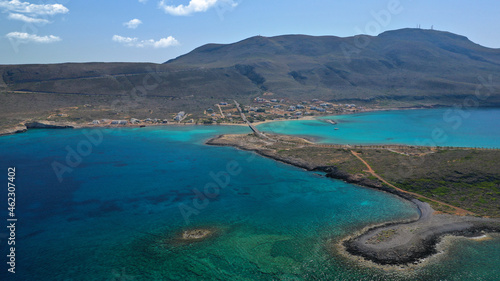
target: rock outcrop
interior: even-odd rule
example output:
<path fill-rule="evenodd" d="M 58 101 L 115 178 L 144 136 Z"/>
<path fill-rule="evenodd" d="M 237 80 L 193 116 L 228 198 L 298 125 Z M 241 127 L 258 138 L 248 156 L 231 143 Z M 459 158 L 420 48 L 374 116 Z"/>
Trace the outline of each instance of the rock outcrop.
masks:
<path fill-rule="evenodd" d="M 75 128 L 75 124 L 67 122 L 63 123 L 57 123 L 53 121 L 32 121 L 34 122 L 29 122 L 25 123 L 26 128 L 29 129 L 35 129 L 33 128 L 42 129 L 60 129 L 71 128 Z"/>
<path fill-rule="evenodd" d="M 23 125 L 19 125 L 11 128 L 0 130 L 0 136 L 13 134 L 20 133 L 27 131 L 27 127 Z"/>

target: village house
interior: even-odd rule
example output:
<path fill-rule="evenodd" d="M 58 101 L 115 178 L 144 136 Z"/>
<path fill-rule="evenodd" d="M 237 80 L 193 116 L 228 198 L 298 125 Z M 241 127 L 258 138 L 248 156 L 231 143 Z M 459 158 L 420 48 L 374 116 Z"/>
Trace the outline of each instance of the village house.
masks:
<path fill-rule="evenodd" d="M 183 120 L 185 116 L 185 112 L 183 111 L 182 111 L 178 113 L 174 118 L 175 121 L 179 121 Z"/>

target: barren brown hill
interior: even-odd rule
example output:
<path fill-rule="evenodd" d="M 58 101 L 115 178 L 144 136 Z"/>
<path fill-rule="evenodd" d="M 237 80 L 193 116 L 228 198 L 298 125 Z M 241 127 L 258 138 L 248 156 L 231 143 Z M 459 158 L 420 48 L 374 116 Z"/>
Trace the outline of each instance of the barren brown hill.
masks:
<path fill-rule="evenodd" d="M 500 49 L 492 49 L 475 44 L 465 37 L 446 32 L 416 29 L 403 29 L 383 33 L 377 36 L 364 35 L 349 37 L 290 35 L 273 37 L 254 37 L 232 44 L 208 44 L 164 64 L 136 63 L 75 63 L 40 65 L 0 65 L 0 124 L 4 125 L 18 122 L 31 118 L 43 118 L 60 108 L 91 106 L 72 115 L 76 120 L 86 121 L 98 118 L 154 117 L 153 113 L 172 114 L 182 110 L 199 113 L 222 100 L 229 101 L 236 99 L 245 104 L 266 92 L 274 93 L 275 97 L 298 101 L 316 98 L 326 101 L 390 107 L 450 105 L 461 103 L 468 97 L 473 96 L 479 87 L 489 95 L 487 99 L 478 100 L 480 106 L 500 106 Z"/>

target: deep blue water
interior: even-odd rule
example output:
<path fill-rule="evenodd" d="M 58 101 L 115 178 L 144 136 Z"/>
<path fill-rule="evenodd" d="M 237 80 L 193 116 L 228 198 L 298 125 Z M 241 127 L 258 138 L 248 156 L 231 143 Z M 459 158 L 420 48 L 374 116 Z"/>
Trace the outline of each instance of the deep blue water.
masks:
<path fill-rule="evenodd" d="M 246 127 L 190 126 L 131 129 L 75 130 L 31 130 L 26 133 L 0 138 L 0 166 L 6 187 L 7 167 L 16 167 L 16 275 L 6 273 L 7 233 L 4 225 L 0 231 L 2 262 L 0 280 L 389 280 L 494 280 L 500 273 L 500 244 L 498 239 L 480 242 L 466 240 L 450 247 L 454 257 L 412 272 L 385 271 L 361 267 L 336 255 L 334 242 L 368 224 L 412 217 L 417 214 L 414 206 L 391 195 L 329 179 L 320 174 L 303 170 L 231 148 L 205 146 L 203 141 L 221 133 L 247 133 Z M 184 229 L 207 227 L 215 230 L 216 235 L 205 241 L 191 244 L 180 243 L 176 238 Z M 7 210 L 7 191 L 0 192 L 0 200 Z M 87 137 L 89 133 L 99 141 L 92 144 Z M 1 221 L 6 224 L 6 212 L 2 212 Z M 53 166 L 59 167 L 60 182 Z M 212 188 L 218 185 L 222 187 L 218 192 Z M 82 159 L 71 154 L 74 150 Z"/>
<path fill-rule="evenodd" d="M 446 109 L 406 110 L 361 113 L 357 114 L 326 117 L 315 120 L 286 121 L 262 124 L 257 127 L 264 131 L 285 134 L 302 135 L 312 137 L 323 143 L 354 144 L 398 144 L 436 146 L 482 147 L 495 148 L 500 148 L 500 109 L 496 108 L 486 109 Z M 333 119 L 339 124 L 335 125 L 320 121 L 322 119 Z"/>

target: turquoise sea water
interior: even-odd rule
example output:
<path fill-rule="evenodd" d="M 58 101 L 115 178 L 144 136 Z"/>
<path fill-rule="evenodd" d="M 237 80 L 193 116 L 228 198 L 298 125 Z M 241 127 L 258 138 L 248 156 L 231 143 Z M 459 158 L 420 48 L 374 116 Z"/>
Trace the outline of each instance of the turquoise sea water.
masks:
<path fill-rule="evenodd" d="M 312 137 L 323 143 L 354 144 L 398 144 L 436 146 L 454 146 L 500 148 L 500 109 L 496 108 L 486 109 L 450 109 L 405 110 L 361 113 L 357 114 L 326 117 L 315 120 L 286 121 L 262 124 L 257 127 L 266 132 L 301 135 Z M 319 120 L 328 119 L 335 120 L 339 124 L 333 125 Z"/>
<path fill-rule="evenodd" d="M 481 242 L 466 240 L 453 244 L 449 250 L 454 255 L 435 264 L 411 271 L 387 271 L 363 267 L 336 254 L 335 241 L 369 224 L 417 216 L 414 206 L 391 195 L 329 179 L 318 173 L 309 172 L 246 152 L 227 147 L 214 147 L 203 145 L 204 140 L 222 133 L 249 133 L 246 127 L 198 127 L 164 127 L 135 129 L 73 130 L 31 130 L 26 133 L 0 138 L 0 165 L 6 186 L 7 168 L 16 166 L 16 275 L 6 272 L 7 233 L 3 225 L 0 231 L 0 250 L 3 255 L 0 280 L 493 280 L 500 275 L 500 243 L 498 238 Z M 177 237 L 184 230 L 200 227 L 213 229 L 216 234 L 204 241 L 190 244 L 181 242 Z M 68 167 L 65 171 L 59 180 L 53 168 L 54 162 Z M 7 210 L 6 191 L 0 193 L 0 200 Z M 2 212 L 1 221 L 6 224 L 6 212 Z M 79 159 L 71 151 L 78 153 Z"/>

